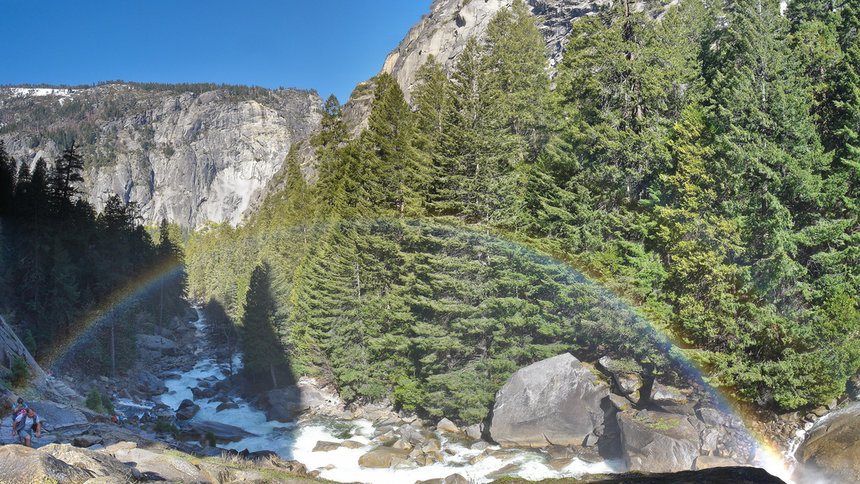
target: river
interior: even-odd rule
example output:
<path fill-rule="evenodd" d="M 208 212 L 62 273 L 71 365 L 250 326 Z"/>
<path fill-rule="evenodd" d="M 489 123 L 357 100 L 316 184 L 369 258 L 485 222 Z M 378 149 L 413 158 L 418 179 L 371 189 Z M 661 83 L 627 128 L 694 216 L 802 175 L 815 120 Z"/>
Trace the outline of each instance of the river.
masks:
<path fill-rule="evenodd" d="M 238 397 L 232 399 L 239 407 L 216 411 L 217 406 L 223 401 L 209 398 L 194 399 L 191 388 L 198 387 L 202 381 L 212 384 L 226 377 L 228 365 L 206 356 L 205 346 L 194 351 L 202 357 L 190 371 L 165 381 L 168 391 L 155 399 L 173 409 L 177 409 L 183 400 L 190 399 L 201 408 L 191 421 L 214 421 L 239 427 L 255 435 L 236 442 L 218 445 L 224 448 L 249 451 L 270 450 L 288 460 L 297 460 L 306 466 L 309 471 L 319 470 L 322 478 L 340 482 L 405 483 L 444 477 L 456 473 L 475 483 L 489 482 L 500 477 L 499 469 L 508 469 L 500 474 L 535 480 L 563 477 L 577 477 L 585 474 L 615 472 L 620 469 L 621 463 L 609 461 L 590 463 L 574 458 L 569 465 L 557 470 L 549 465 L 545 454 L 535 450 L 503 450 L 495 445 L 483 450 L 473 449 L 441 432 L 436 433 L 443 449 L 438 453 L 444 457 L 444 462 L 420 467 L 366 468 L 359 466 L 358 461 L 361 456 L 380 445 L 372 440 L 375 430 L 372 422 L 363 419 L 349 420 L 316 417 L 302 418 L 292 423 L 267 421 L 264 413 Z M 319 441 L 342 442 L 348 440 L 360 443 L 362 447 L 352 448 L 341 447 L 327 452 L 312 451 Z M 129 412 L 140 413 L 152 408 L 157 402 L 136 403 L 121 399 L 119 406 Z M 206 321 L 198 309 L 198 319 L 194 321 L 196 341 L 206 344 Z M 471 465 L 470 460 L 486 452 L 491 455 Z M 233 369 L 241 368 L 241 355 L 235 355 Z"/>

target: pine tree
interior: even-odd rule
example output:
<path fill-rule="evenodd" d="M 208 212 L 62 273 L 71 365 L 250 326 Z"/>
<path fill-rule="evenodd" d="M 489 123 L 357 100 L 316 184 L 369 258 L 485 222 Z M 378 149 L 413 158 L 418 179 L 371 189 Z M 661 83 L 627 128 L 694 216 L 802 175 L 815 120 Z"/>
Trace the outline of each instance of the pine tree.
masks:
<path fill-rule="evenodd" d="M 265 262 L 253 269 L 245 299 L 242 320 L 242 339 L 244 355 L 244 370 L 247 381 L 256 383 L 258 387 L 276 388 L 294 383 L 294 379 L 284 358 L 285 354 L 281 346 L 274 323 L 274 319 L 277 308 L 271 292 L 269 267 Z M 264 383 L 271 380 L 271 385 Z"/>
<path fill-rule="evenodd" d="M 82 157 L 78 152 L 76 144 L 72 142 L 55 161 L 55 166 L 50 178 L 52 198 L 52 203 L 56 210 L 59 210 L 73 202 L 73 197 L 77 196 L 80 192 L 76 185 L 84 181 L 81 173 L 84 167 Z"/>
<path fill-rule="evenodd" d="M 414 120 L 395 77 L 385 73 L 376 77 L 372 108 L 368 121 L 368 128 L 363 132 L 360 140 L 364 164 L 358 181 L 367 187 L 372 205 L 381 209 L 394 211 L 402 216 L 419 214 L 423 207 L 423 194 L 426 190 L 426 163 L 421 154 L 412 144 L 415 136 Z"/>

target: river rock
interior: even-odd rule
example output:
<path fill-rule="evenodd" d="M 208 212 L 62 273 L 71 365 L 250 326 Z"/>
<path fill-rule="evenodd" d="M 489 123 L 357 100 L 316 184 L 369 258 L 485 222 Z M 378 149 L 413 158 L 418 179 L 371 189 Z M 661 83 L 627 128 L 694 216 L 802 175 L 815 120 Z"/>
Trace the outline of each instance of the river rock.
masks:
<path fill-rule="evenodd" d="M 73 440 L 73 446 L 83 448 L 88 448 L 98 444 L 102 444 L 103 440 L 100 436 L 96 435 L 86 434 L 76 436 Z"/>
<path fill-rule="evenodd" d="M 93 477 L 92 473 L 68 464 L 43 451 L 15 444 L 0 447 L 0 483 L 40 483 L 44 482 L 65 483 L 82 483 Z"/>
<path fill-rule="evenodd" d="M 340 443 L 340 446 L 344 448 L 351 449 L 356 449 L 361 448 L 365 446 L 366 445 L 362 443 L 357 441 L 351 440 L 347 440 Z"/>
<path fill-rule="evenodd" d="M 138 334 L 137 339 L 138 347 L 142 350 L 157 352 L 159 352 L 164 356 L 176 356 L 180 352 L 179 347 L 176 342 L 162 336 L 142 334 Z"/>
<path fill-rule="evenodd" d="M 552 444 L 561 445 L 581 444 L 587 436 L 604 423 L 604 413 L 600 402 L 609 395 L 609 386 L 597 378 L 594 372 L 568 352 L 530 365 L 515 372 L 497 394 L 490 429 L 491 438 L 505 447 L 517 446 L 538 447 Z"/>
<path fill-rule="evenodd" d="M 642 378 L 639 374 L 642 370 L 637 364 L 626 364 L 618 360 L 614 360 L 606 355 L 598 360 L 598 368 L 606 374 L 610 376 L 618 393 L 629 398 L 635 403 L 639 398 L 639 391 L 643 384 Z"/>
<path fill-rule="evenodd" d="M 247 437 L 256 435 L 237 427 L 219 422 L 207 421 L 198 421 L 196 422 L 187 422 L 183 427 L 179 436 L 185 440 L 196 440 L 205 435 L 209 432 L 213 433 L 217 441 L 226 442 L 235 442 Z"/>
<path fill-rule="evenodd" d="M 470 481 L 466 478 L 459 474 L 453 474 L 448 476 L 443 479 L 440 478 L 427 480 L 418 481 L 414 484 L 469 484 Z"/>
<path fill-rule="evenodd" d="M 673 406 L 686 404 L 688 401 L 687 396 L 682 393 L 679 389 L 661 384 L 658 382 L 654 382 L 650 398 L 652 402 L 658 405 L 669 405 Z"/>
<path fill-rule="evenodd" d="M 474 424 L 465 428 L 465 432 L 467 437 L 471 439 L 476 440 L 480 439 L 482 435 L 482 426 L 479 424 Z"/>
<path fill-rule="evenodd" d="M 438 422 L 436 426 L 437 430 L 454 433 L 458 433 L 462 431 L 453 422 L 446 418 L 444 418 Z"/>
<path fill-rule="evenodd" d="M 798 449 L 795 455 L 799 462 L 803 464 L 800 474 L 805 478 L 811 480 L 819 476 L 823 477 L 831 482 L 860 482 L 860 402 L 853 402 L 845 407 L 834 411 L 814 425 L 809 431 L 807 437 Z"/>
<path fill-rule="evenodd" d="M 195 387 L 190 389 L 195 400 L 199 400 L 211 398 L 215 396 L 218 390 L 212 387 L 206 388 Z"/>
<path fill-rule="evenodd" d="M 223 410 L 230 409 L 238 409 L 239 405 L 233 402 L 223 402 L 216 407 L 216 412 L 219 412 Z"/>
<path fill-rule="evenodd" d="M 340 448 L 341 444 L 337 442 L 323 441 L 318 441 L 315 446 L 312 450 L 312 452 L 328 452 Z"/>
<path fill-rule="evenodd" d="M 363 455 L 359 458 L 359 464 L 361 467 L 380 468 L 389 468 L 406 462 L 409 455 L 409 451 L 404 449 L 397 449 L 389 447 L 380 447 L 369 452 Z"/>
<path fill-rule="evenodd" d="M 187 398 L 180 403 L 179 407 L 176 412 L 176 417 L 181 420 L 189 420 L 193 418 L 201 408 L 192 401 Z"/>
<path fill-rule="evenodd" d="M 429 432 L 417 429 L 411 424 L 406 424 L 397 429 L 397 433 L 401 436 L 401 439 L 413 445 L 417 446 L 423 444 L 432 434 Z"/>
<path fill-rule="evenodd" d="M 700 444 L 698 431 L 685 416 L 669 413 L 628 410 L 617 414 L 617 419 L 620 430 L 622 456 L 627 469 L 631 471 L 656 472 L 672 472 L 692 469 L 695 460 L 699 455 Z"/>
<path fill-rule="evenodd" d="M 137 390 L 149 396 L 159 395 L 167 391 L 166 385 L 159 379 L 147 370 L 142 370 L 137 373 L 136 384 Z"/>

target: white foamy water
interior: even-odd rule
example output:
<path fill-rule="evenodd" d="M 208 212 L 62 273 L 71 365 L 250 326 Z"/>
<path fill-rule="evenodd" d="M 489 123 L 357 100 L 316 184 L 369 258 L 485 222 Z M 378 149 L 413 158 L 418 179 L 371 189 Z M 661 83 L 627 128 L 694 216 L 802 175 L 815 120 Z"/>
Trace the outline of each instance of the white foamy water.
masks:
<path fill-rule="evenodd" d="M 441 434 L 437 435 L 442 445 L 440 454 L 445 462 L 424 466 L 402 466 L 382 469 L 361 467 L 358 463 L 360 457 L 380 445 L 371 441 L 375 430 L 369 420 L 340 420 L 329 418 L 315 418 L 292 423 L 267 421 L 264 413 L 237 396 L 231 399 L 239 408 L 215 411 L 221 400 L 203 398 L 194 400 L 191 388 L 197 387 L 203 381 L 213 384 L 229 375 L 228 364 L 216 362 L 213 358 L 203 358 L 191 370 L 164 382 L 169 391 L 155 399 L 175 410 L 184 399 L 191 399 L 201 408 L 191 421 L 213 421 L 238 427 L 255 435 L 236 442 L 220 445 L 224 448 L 249 451 L 272 450 L 285 459 L 298 460 L 310 470 L 321 470 L 320 477 L 336 481 L 398 484 L 443 477 L 458 473 L 474 483 L 488 482 L 500 476 L 487 477 L 503 468 L 510 467 L 506 474 L 532 480 L 563 477 L 575 477 L 590 473 L 618 472 L 621 462 L 588 463 L 574 458 L 567 467 L 557 471 L 548 465 L 545 455 L 533 450 L 503 450 L 496 445 L 486 449 L 492 454 L 472 464 L 468 462 L 485 451 L 472 449 Z M 312 452 L 318 441 L 339 442 L 351 440 L 364 445 L 354 449 L 343 447 L 327 452 Z M 141 413 L 152 408 L 154 403 L 119 399 L 118 405 L 134 413 Z M 199 342 L 204 340 L 205 321 L 202 317 L 194 322 Z M 241 355 L 237 355 L 232 363 L 234 371 L 241 367 Z"/>
<path fill-rule="evenodd" d="M 512 451 L 501 457 L 487 457 L 473 465 L 468 462 L 483 451 L 470 449 L 457 442 L 449 441 L 444 435 L 439 436 L 443 449 L 439 454 L 444 456 L 445 462 L 430 465 L 389 469 L 363 468 L 358 463 L 360 457 L 377 446 L 370 439 L 374 431 L 372 423 L 366 420 L 349 421 L 320 418 L 291 423 L 267 421 L 265 414 L 239 398 L 234 398 L 238 408 L 215 411 L 221 401 L 212 399 L 194 400 L 201 408 L 192 421 L 210 420 L 239 427 L 256 435 L 235 442 L 222 445 L 222 447 L 237 450 L 272 450 L 284 458 L 298 460 L 310 470 L 319 469 L 323 478 L 341 482 L 410 483 L 420 480 L 445 477 L 456 472 L 476 483 L 492 481 L 487 475 L 512 464 L 518 467 L 509 474 L 531 480 L 559 477 L 574 477 L 589 473 L 602 473 L 617 470 L 619 463 L 587 463 L 576 459 L 560 472 L 548 466 L 544 457 L 539 452 L 527 450 Z M 167 380 L 168 392 L 160 397 L 161 402 L 175 410 L 184 399 L 194 399 L 190 388 L 202 381 L 211 381 L 213 376 L 223 378 L 225 366 L 208 358 L 197 363 L 194 368 L 177 379 Z M 351 449 L 342 447 L 328 452 L 312 452 L 318 441 L 340 442 L 351 440 L 364 444 L 361 448 Z M 499 447 L 495 446 L 488 449 L 499 451 Z"/>
<path fill-rule="evenodd" d="M 192 421 L 213 421 L 238 427 L 255 435 L 237 442 L 220 445 L 228 449 L 253 451 L 270 450 L 284 458 L 296 460 L 304 464 L 308 470 L 319 470 L 322 478 L 340 482 L 401 483 L 411 484 L 416 481 L 444 477 L 457 473 L 474 483 L 485 483 L 501 477 L 497 472 L 506 467 L 505 475 L 532 480 L 581 476 L 587 474 L 620 472 L 623 466 L 619 460 L 590 463 L 576 459 L 559 471 L 549 465 L 545 454 L 535 450 L 503 450 L 496 445 L 484 450 L 469 449 L 462 442 L 449 440 L 444 434 L 436 434 L 442 445 L 441 455 L 444 461 L 426 466 L 406 465 L 382 469 L 361 467 L 358 463 L 360 457 L 380 445 L 372 440 L 375 430 L 371 421 L 363 420 L 342 420 L 318 417 L 293 423 L 267 421 L 264 413 L 237 396 L 231 399 L 239 408 L 215 411 L 222 399 L 194 399 L 191 390 L 203 381 L 213 384 L 229 375 L 228 365 L 209 358 L 203 358 L 189 371 L 165 382 L 168 391 L 157 399 L 174 410 L 185 399 L 193 400 L 201 408 Z M 797 445 L 793 445 L 785 455 L 759 448 L 758 465 L 786 481 L 791 483 L 791 457 Z M 347 439 L 364 445 L 354 449 L 342 447 L 326 452 L 312 452 L 318 441 L 343 442 Z M 142 412 L 152 407 L 152 403 L 141 403 L 120 399 L 118 403 L 133 412 Z M 199 341 L 205 342 L 205 321 L 202 316 L 194 323 Z M 233 362 L 233 372 L 241 367 L 241 355 L 237 355 Z M 802 442 L 805 432 L 799 431 L 793 444 Z M 486 452 L 487 456 L 470 465 L 470 460 Z M 203 354 L 202 347 L 195 354 Z"/>

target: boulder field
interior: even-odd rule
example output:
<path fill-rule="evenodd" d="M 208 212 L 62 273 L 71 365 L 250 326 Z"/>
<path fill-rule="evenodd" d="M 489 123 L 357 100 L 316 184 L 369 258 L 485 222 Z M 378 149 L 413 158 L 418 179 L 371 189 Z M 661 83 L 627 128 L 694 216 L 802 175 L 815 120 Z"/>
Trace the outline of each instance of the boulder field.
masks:
<path fill-rule="evenodd" d="M 607 358 L 602 358 L 597 369 L 567 353 L 537 362 L 514 373 L 496 395 L 489 432 L 492 439 L 505 447 L 534 447 L 569 446 L 576 454 L 595 452 L 602 458 L 620 458 L 628 471 L 669 472 L 702 469 L 711 467 L 753 465 L 755 458 L 755 447 L 738 418 L 708 404 L 706 400 L 694 397 L 690 389 L 683 390 L 653 382 L 644 381 L 635 371 Z"/>

